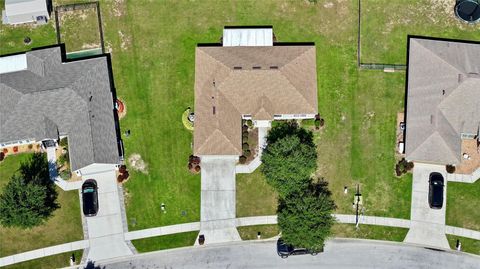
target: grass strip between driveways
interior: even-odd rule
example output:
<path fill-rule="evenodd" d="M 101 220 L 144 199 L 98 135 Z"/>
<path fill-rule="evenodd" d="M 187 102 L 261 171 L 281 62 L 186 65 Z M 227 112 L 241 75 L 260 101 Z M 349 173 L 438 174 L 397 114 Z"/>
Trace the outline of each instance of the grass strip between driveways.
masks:
<path fill-rule="evenodd" d="M 457 239 L 460 240 L 461 244 L 461 251 L 462 251 L 478 255 L 480 255 L 480 240 L 470 239 L 471 238 L 460 237 L 453 235 L 447 235 L 447 238 L 449 242 L 450 248 L 456 250 L 456 243 Z"/>
<path fill-rule="evenodd" d="M 70 259 L 72 252 L 67 252 L 69 253 L 64 253 L 46 257 L 29 261 L 19 263 L 8 266 L 1 268 L 10 269 L 26 269 L 26 268 L 44 269 L 61 268 L 65 267 L 70 266 Z M 73 252 L 76 260 L 77 265 L 79 263 L 82 257 L 83 250 L 78 250 Z"/>
<path fill-rule="evenodd" d="M 132 240 L 133 245 L 134 245 L 138 252 L 147 252 L 182 247 L 193 246 L 198 235 L 199 231 L 195 231 L 191 232 L 188 232 L 169 235 L 140 239 L 136 240 Z"/>
<path fill-rule="evenodd" d="M 279 230 L 278 225 L 274 224 L 276 225 L 263 225 L 249 226 L 245 226 L 237 227 L 237 229 L 239 233 L 242 240 L 251 240 L 258 239 L 257 236 L 259 231 L 261 234 L 261 239 L 267 239 L 279 235 Z"/>

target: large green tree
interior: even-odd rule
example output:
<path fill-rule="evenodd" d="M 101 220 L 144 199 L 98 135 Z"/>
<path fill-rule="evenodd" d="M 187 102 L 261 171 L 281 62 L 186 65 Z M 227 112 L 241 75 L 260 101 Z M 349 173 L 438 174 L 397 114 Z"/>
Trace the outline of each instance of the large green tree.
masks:
<path fill-rule="evenodd" d="M 293 192 L 301 191 L 308 187 L 310 181 L 310 177 L 316 169 L 316 162 L 317 156 L 315 143 L 313 141 L 313 136 L 311 132 L 299 127 L 295 121 L 287 121 L 274 126 L 269 132 L 267 136 L 267 145 L 262 155 L 263 166 L 262 170 L 266 177 L 268 183 L 276 189 L 280 197 L 284 197 Z"/>
<path fill-rule="evenodd" d="M 323 181 L 319 181 L 318 183 L 310 185 L 307 189 L 302 192 L 296 192 L 292 193 L 287 197 L 280 199 L 278 210 L 278 224 L 282 232 L 282 237 L 284 241 L 297 247 L 302 247 L 317 251 L 321 250 L 325 240 L 331 235 L 331 228 L 335 221 L 332 214 L 335 209 L 335 204 L 331 197 L 331 193 L 327 187 L 327 182 Z"/>
<path fill-rule="evenodd" d="M 18 173 L 14 174 L 9 183 L 5 186 L 3 191 L 0 195 L 0 223 L 4 226 L 10 227 L 15 226 L 25 228 L 29 228 L 40 224 L 52 215 L 53 211 L 59 207 L 56 201 L 58 195 L 52 182 L 49 177 L 48 164 L 45 154 L 34 154 L 30 160 L 21 164 Z"/>

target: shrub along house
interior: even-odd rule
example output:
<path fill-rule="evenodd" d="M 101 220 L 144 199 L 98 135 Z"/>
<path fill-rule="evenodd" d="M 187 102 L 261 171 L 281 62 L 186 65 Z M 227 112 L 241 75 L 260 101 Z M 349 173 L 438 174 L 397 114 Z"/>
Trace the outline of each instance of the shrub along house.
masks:
<path fill-rule="evenodd" d="M 198 156 L 211 155 L 242 155 L 242 119 L 251 119 L 256 126 L 269 126 L 271 121 L 279 119 L 313 119 L 318 112 L 317 100 L 316 50 L 314 43 L 275 43 L 272 28 L 268 27 L 225 27 L 223 38 L 223 44 L 199 44 L 196 49 L 195 68 L 195 113 L 194 154 Z"/>
<path fill-rule="evenodd" d="M 63 45 L 40 49 L 16 55 L 0 57 L 0 148 L 29 143 L 42 141 L 45 147 L 51 147 L 55 145 L 60 137 L 68 136 L 71 171 L 81 175 L 118 167 L 122 159 L 123 151 L 116 111 L 114 107 L 115 93 L 109 57 L 105 55 L 72 61 L 67 61 Z"/>
<path fill-rule="evenodd" d="M 480 43 L 454 40 L 435 39 L 422 37 L 408 37 L 408 57 L 406 123 L 406 158 L 412 161 L 439 164 L 461 165 L 465 162 L 471 160 L 466 151 L 471 150 L 470 155 L 480 154 L 479 144 L 480 114 Z M 467 149 L 467 145 L 473 145 L 474 149 Z"/>

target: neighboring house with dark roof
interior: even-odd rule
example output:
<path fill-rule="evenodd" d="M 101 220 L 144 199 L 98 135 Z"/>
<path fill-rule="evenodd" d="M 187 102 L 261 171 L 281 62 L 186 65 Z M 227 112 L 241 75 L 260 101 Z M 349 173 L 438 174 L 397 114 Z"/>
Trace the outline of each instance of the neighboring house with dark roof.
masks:
<path fill-rule="evenodd" d="M 50 12 L 52 8 L 51 0 L 5 0 L 5 8 L 2 12 L 2 20 L 3 24 L 11 24 L 13 25 L 18 24 L 29 23 L 33 22 L 41 24 L 45 23 L 49 20 L 50 16 Z"/>
<path fill-rule="evenodd" d="M 195 113 L 194 154 L 198 156 L 207 155 L 242 155 L 242 119 L 251 119 L 255 124 L 276 119 L 299 119 L 314 118 L 318 112 L 317 95 L 316 52 L 314 43 L 304 44 L 288 44 L 274 43 L 271 29 L 257 29 L 239 28 L 238 34 L 230 27 L 224 31 L 224 41 L 230 39 L 227 45 L 214 44 L 210 45 L 200 45 L 196 48 L 195 65 Z M 270 40 L 266 40 L 266 32 L 269 36 Z M 268 47 L 264 44 L 273 44 Z"/>
<path fill-rule="evenodd" d="M 480 43 L 426 38 L 420 37 L 408 37 L 408 59 L 406 109 L 406 124 L 405 151 L 407 159 L 413 161 L 440 164 L 459 164 L 462 160 L 462 141 L 466 139 L 479 139 L 480 119 Z"/>
<path fill-rule="evenodd" d="M 114 102 L 116 98 L 115 93 L 109 58 L 105 55 L 91 58 L 72 61 L 66 61 L 64 46 L 57 46 L 49 48 L 39 49 L 16 55 L 0 57 L 0 148 L 34 141 L 57 140 L 64 135 L 68 137 L 71 170 L 80 175 L 104 168 L 118 165 L 122 158 L 122 146 Z"/>

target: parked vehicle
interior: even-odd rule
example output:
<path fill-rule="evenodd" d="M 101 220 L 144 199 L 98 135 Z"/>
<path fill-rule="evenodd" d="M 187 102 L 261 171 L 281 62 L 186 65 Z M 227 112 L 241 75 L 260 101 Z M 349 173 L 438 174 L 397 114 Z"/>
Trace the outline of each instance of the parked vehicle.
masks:
<path fill-rule="evenodd" d="M 293 246 L 285 243 L 282 238 L 279 238 L 277 242 L 277 254 L 282 258 L 287 258 L 292 255 L 297 255 L 310 254 L 314 256 L 318 254 L 318 252 L 309 250 L 310 249 L 302 248 L 296 248 Z M 319 252 L 323 252 L 323 249 Z"/>
<path fill-rule="evenodd" d="M 430 208 L 435 209 L 441 209 L 443 204 L 444 181 L 443 175 L 437 172 L 434 172 L 430 174 L 429 179 L 429 202 Z"/>
<path fill-rule="evenodd" d="M 88 179 L 83 183 L 82 188 L 82 193 L 83 211 L 84 215 L 88 217 L 95 216 L 97 215 L 99 204 L 98 206 L 98 201 L 97 182 L 93 179 Z"/>

